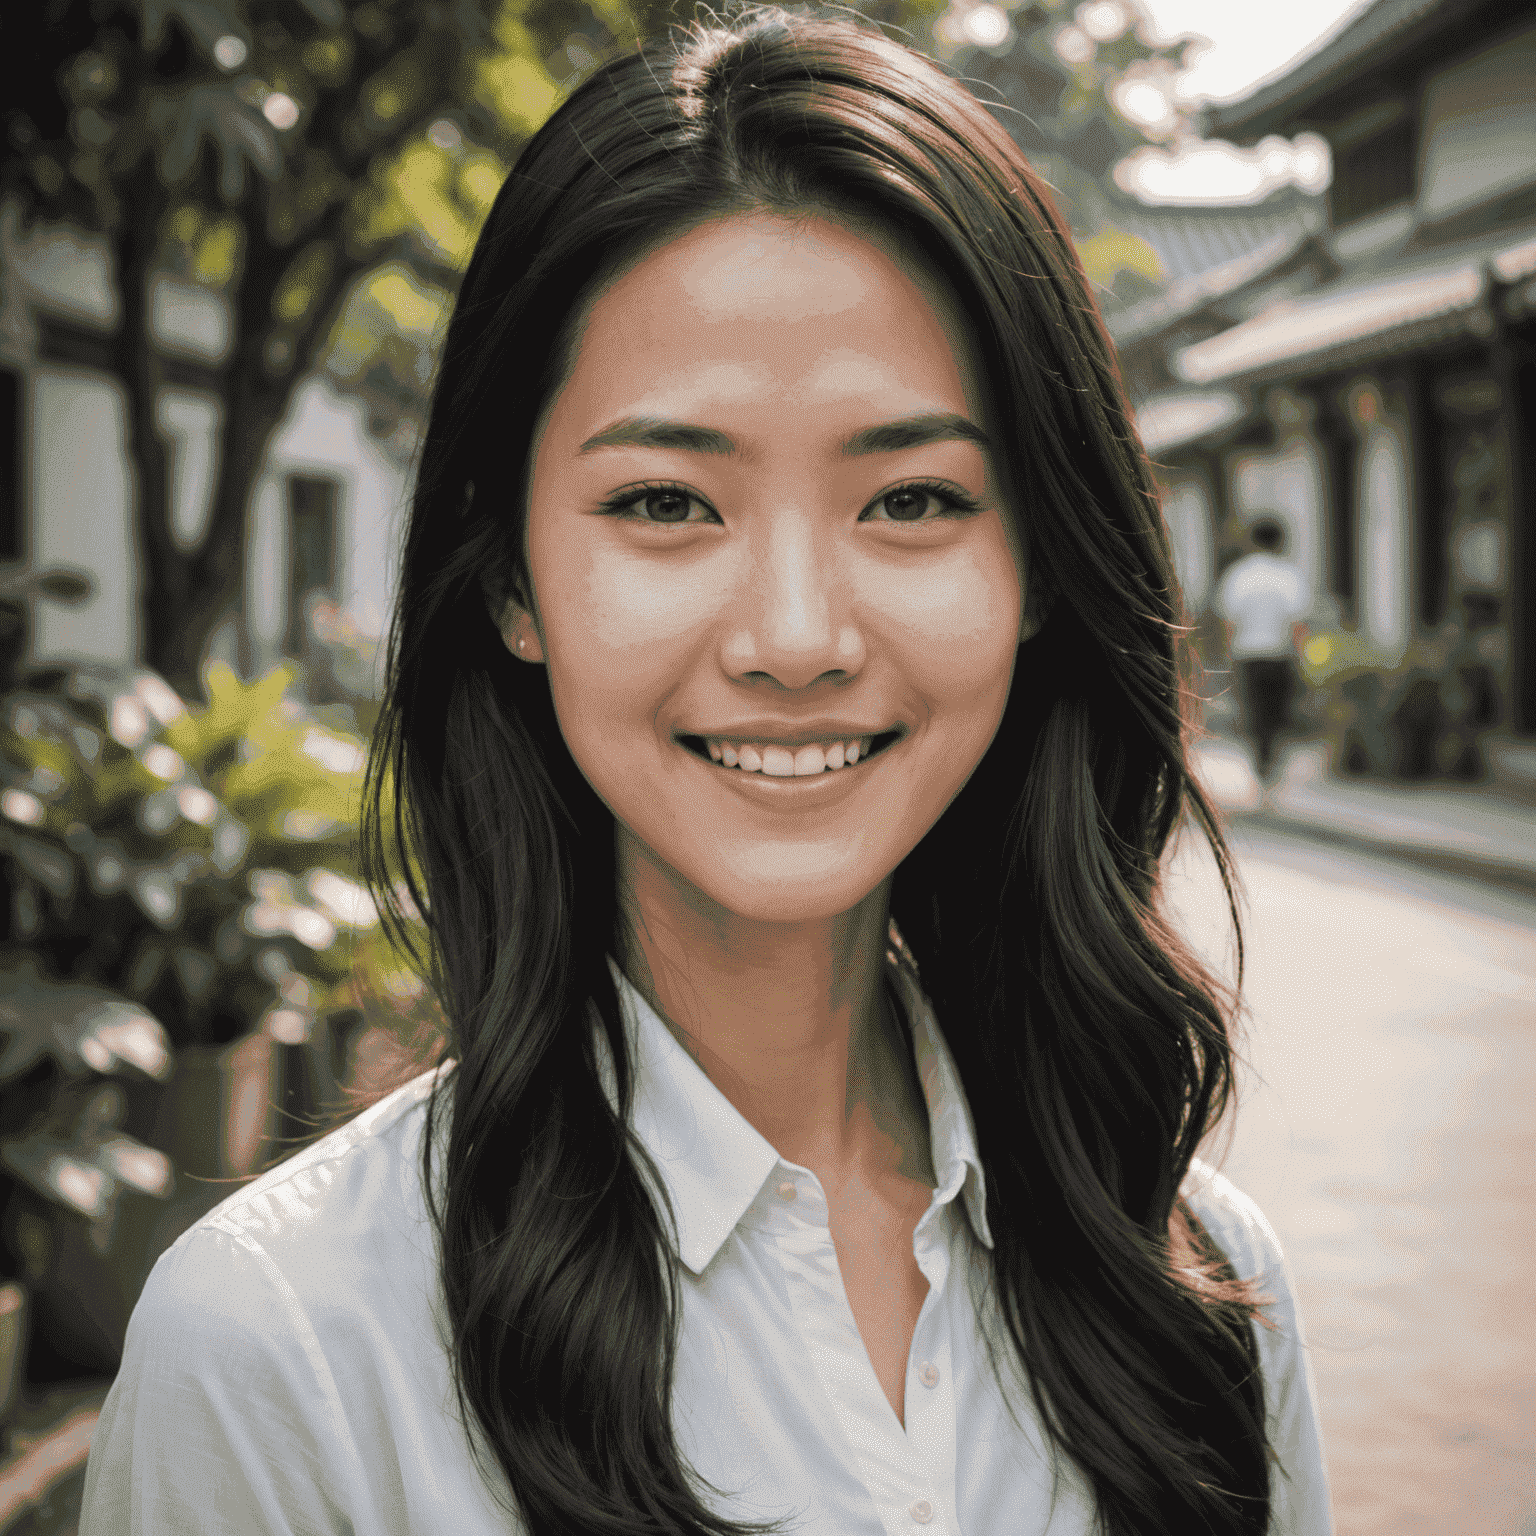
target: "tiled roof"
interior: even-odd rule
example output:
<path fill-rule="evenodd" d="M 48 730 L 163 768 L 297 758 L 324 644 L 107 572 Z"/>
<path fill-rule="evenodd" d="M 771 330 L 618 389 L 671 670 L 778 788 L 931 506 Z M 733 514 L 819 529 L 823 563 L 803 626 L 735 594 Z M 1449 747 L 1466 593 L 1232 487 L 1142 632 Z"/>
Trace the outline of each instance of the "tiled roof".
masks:
<path fill-rule="evenodd" d="M 1493 324 L 1486 305 L 1490 270 L 1503 281 L 1516 281 L 1527 266 L 1536 269 L 1536 241 L 1529 237 L 1511 244 L 1507 232 L 1496 245 L 1459 252 L 1457 257 L 1379 273 L 1370 281 L 1346 282 L 1300 298 L 1282 301 L 1260 314 L 1217 335 L 1183 349 L 1172 360 L 1175 375 L 1197 385 L 1310 371 L 1361 357 L 1409 350 L 1462 334 L 1483 335 Z"/>
<path fill-rule="evenodd" d="M 1163 292 L 1121 310 L 1106 312 L 1106 324 L 1115 342 L 1121 347 L 1154 335 L 1204 307 L 1212 301 L 1235 292 L 1273 272 L 1301 250 L 1323 226 L 1321 213 L 1313 213 L 1298 217 L 1244 253 L 1172 282 Z"/>
<path fill-rule="evenodd" d="M 1239 422 L 1247 414 L 1241 398 L 1228 391 L 1177 391 L 1154 396 L 1143 402 L 1136 412 L 1137 427 L 1147 453 L 1154 458 L 1223 431 Z"/>
<path fill-rule="evenodd" d="M 1499 280 L 1504 283 L 1513 284 L 1532 276 L 1536 276 L 1536 238 L 1503 251 L 1493 260 L 1492 265 Z"/>
<path fill-rule="evenodd" d="M 1208 105 L 1203 115 L 1206 136 L 1250 143 L 1268 132 L 1281 131 L 1287 118 L 1330 89 L 1346 82 L 1370 61 L 1370 56 L 1404 34 L 1439 22 L 1442 11 L 1447 22 L 1468 9 L 1468 0 L 1374 0 L 1314 53 L 1235 102 Z"/>
<path fill-rule="evenodd" d="M 1128 196 L 1112 198 L 1106 213 L 1118 228 L 1145 240 L 1158 254 L 1167 281 L 1173 285 L 1244 257 L 1280 234 L 1320 226 L 1323 200 L 1287 189 L 1253 205 L 1230 206 L 1148 205 Z"/>

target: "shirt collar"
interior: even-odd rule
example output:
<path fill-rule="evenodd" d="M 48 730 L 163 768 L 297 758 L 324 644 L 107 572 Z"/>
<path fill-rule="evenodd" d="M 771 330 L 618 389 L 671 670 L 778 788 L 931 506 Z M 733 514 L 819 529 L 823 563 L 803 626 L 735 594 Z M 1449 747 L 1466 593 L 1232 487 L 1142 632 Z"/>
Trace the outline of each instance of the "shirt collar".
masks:
<path fill-rule="evenodd" d="M 635 1095 L 630 1126 L 656 1166 L 676 1219 L 679 1256 L 690 1271 L 699 1275 L 719 1251 L 781 1161 L 774 1147 L 754 1129 L 700 1069 L 649 1004 L 610 958 L 633 1061 Z M 890 955 L 893 972 L 911 1020 L 916 1064 L 929 1114 L 933 1164 L 937 1181 L 936 1204 L 962 1196 L 974 1232 L 987 1247 L 993 1246 L 985 1212 L 985 1187 L 972 1118 L 954 1063 L 927 1000 L 906 968 Z M 610 1101 L 617 1095 L 604 1036 L 597 1036 Z"/>

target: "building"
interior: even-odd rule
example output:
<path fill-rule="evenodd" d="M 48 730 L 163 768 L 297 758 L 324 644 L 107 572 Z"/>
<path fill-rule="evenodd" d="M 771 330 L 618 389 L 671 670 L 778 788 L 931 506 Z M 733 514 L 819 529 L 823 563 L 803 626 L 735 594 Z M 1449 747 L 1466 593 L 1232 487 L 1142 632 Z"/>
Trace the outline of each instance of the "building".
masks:
<path fill-rule="evenodd" d="M 1206 600 L 1213 575 L 1240 545 L 1243 525 L 1261 510 L 1279 512 L 1319 596 L 1317 623 L 1354 632 L 1384 672 L 1400 667 L 1426 639 L 1455 631 L 1471 639 L 1493 679 L 1489 725 L 1536 745 L 1536 78 L 1536 5 L 1459 0 L 1377 0 L 1319 51 L 1242 101 L 1207 111 L 1207 133 L 1241 144 L 1311 130 L 1329 141 L 1335 166 L 1323 222 L 1301 221 L 1257 248 L 1111 317 L 1149 451 L 1163 469 L 1169 518 L 1194 607 Z"/>
<path fill-rule="evenodd" d="M 108 338 L 119 308 L 104 247 L 67 229 L 37 228 L 22 237 L 13 209 L 0 216 L 0 560 L 77 566 L 92 574 L 95 597 L 74 609 L 37 599 L 31 625 L 31 656 L 122 663 L 138 658 L 138 574 L 121 390 L 106 368 Z M 301 649 L 306 607 L 316 595 L 328 596 L 364 635 L 378 636 L 388 615 L 390 551 L 406 483 L 405 468 L 368 432 L 365 408 L 315 377 L 301 382 L 253 491 L 248 517 L 246 620 L 252 660 L 259 669 Z M 161 401 L 160 424 L 171 450 L 177 531 L 191 543 L 206 517 L 212 480 L 218 368 L 230 344 L 224 302 L 212 291 L 162 278 L 154 293 L 154 321 L 172 380 Z"/>

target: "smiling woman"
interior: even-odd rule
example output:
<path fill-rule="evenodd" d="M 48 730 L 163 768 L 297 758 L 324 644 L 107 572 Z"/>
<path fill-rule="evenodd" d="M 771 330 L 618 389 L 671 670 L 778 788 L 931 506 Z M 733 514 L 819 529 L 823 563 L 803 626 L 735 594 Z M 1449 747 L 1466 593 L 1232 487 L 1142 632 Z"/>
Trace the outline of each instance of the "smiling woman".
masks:
<path fill-rule="evenodd" d="M 1263 1216 L 1194 1154 L 1228 1103 L 1235 1007 L 1165 920 L 1158 860 L 1186 809 L 1228 867 L 1212 808 L 1187 771 L 1182 608 L 1154 491 L 1073 246 L 1041 183 L 985 109 L 930 61 L 854 23 L 754 8 L 608 63 L 577 89 L 529 144 L 491 210 L 450 326 L 405 541 L 387 691 L 370 765 L 364 844 L 376 891 L 403 939 L 394 869 L 407 868 L 450 1038 L 436 1060 L 358 1117 L 227 1201 L 164 1256 L 141 1297 L 91 1460 L 85 1531 L 420 1531 L 722 1535 L 791 1525 L 814 1536 L 886 1536 L 919 1525 L 982 1536 L 1330 1531 L 1310 1380 L 1284 1262 Z"/>

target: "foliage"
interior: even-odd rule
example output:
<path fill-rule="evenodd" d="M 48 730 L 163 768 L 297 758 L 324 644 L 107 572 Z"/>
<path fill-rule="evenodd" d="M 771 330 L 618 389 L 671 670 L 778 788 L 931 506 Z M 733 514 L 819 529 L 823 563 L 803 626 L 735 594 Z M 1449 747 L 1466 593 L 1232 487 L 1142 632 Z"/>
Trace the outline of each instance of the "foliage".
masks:
<path fill-rule="evenodd" d="M 1475 781 L 1487 776 L 1481 737 L 1500 717 L 1494 673 L 1474 634 L 1452 621 L 1435 634 L 1418 636 L 1402 657 L 1385 654 L 1359 633 L 1332 630 L 1311 636 L 1301 651 L 1301 671 L 1311 690 L 1309 709 L 1331 741 L 1335 764 L 1344 774 L 1389 776 L 1401 780 L 1436 778 Z"/>
<path fill-rule="evenodd" d="M 390 430 L 403 404 L 387 387 L 397 361 L 409 371 L 413 316 L 450 286 L 510 158 L 551 107 L 572 50 L 616 47 L 650 24 L 650 13 L 604 0 L 437 0 L 48 0 L 40 28 L 31 13 L 9 8 L 0 19 L 0 106 L 9 146 L 0 163 L 0 197 L 31 219 L 74 225 L 106 239 L 122 303 L 111 366 L 124 385 L 144 570 L 141 625 L 147 662 L 190 693 L 208 633 L 240 604 L 246 509 L 251 487 L 298 378 L 331 352 L 333 335 L 364 334 L 373 312 L 398 319 L 400 328 L 362 370 L 337 369 L 379 405 L 380 430 Z M 219 290 L 227 301 L 233 339 L 215 382 L 222 401 L 212 505 L 202 545 L 188 551 L 173 536 L 170 453 L 155 414 L 168 375 L 152 322 L 154 284 L 166 275 Z M 360 309 L 337 327 L 354 295 Z"/>
<path fill-rule="evenodd" d="M 1174 81 L 1196 39 L 1184 36 L 1167 43 L 1152 43 L 1151 25 L 1138 0 L 1093 0 L 1074 6 L 1063 0 L 1034 0 L 998 6 L 955 0 L 933 25 L 933 51 L 963 75 L 991 87 L 1003 100 L 998 116 L 1060 196 L 1090 278 L 1128 301 L 1155 290 L 1163 278 L 1159 261 L 1147 243 L 1116 227 L 1111 168 L 1135 150 L 1189 131 L 1189 114 L 1176 95 Z M 1006 25 L 1001 42 L 990 39 Z"/>
<path fill-rule="evenodd" d="M 225 1043 L 263 1019 L 278 1037 L 301 1038 L 316 1015 L 350 1003 L 351 947 L 342 936 L 371 929 L 377 918 L 363 888 L 354 881 L 354 787 L 364 759 L 362 742 L 320 725 L 283 695 L 294 674 L 281 668 L 255 684 L 241 684 L 226 667 L 208 673 L 209 705 L 193 713 L 154 673 L 81 668 L 40 673 L 0 703 L 1 845 L 8 856 L 11 891 L 10 940 L 26 947 L 43 974 L 107 988 L 141 1004 L 166 1025 L 173 1044 Z"/>
<path fill-rule="evenodd" d="M 191 711 L 158 675 L 143 669 L 49 668 L 27 675 L 0 699 L 0 918 L 7 926 L 0 944 L 0 1264 L 34 1294 L 45 1338 L 66 1363 L 109 1367 L 146 1269 L 174 1234 L 177 1211 L 206 1209 L 196 1185 L 177 1194 L 183 1147 L 226 1146 L 219 1093 L 176 1097 L 178 1056 L 189 1046 L 225 1047 L 239 1038 L 241 1059 L 269 1060 L 243 1043 L 262 1032 L 287 1051 L 272 1083 L 280 1095 L 277 1135 L 307 1130 L 309 1112 L 334 1113 L 339 1078 L 365 1079 L 382 1043 L 417 1043 L 437 1022 L 422 985 L 391 946 L 355 873 L 357 792 L 365 751 L 361 737 L 320 720 L 293 697 L 294 669 L 286 666 L 249 685 L 217 665 L 204 678 L 208 704 Z M 389 1024 L 355 1031 L 365 1047 L 356 1072 L 341 1068 L 333 1050 L 382 1005 Z M 0 1372 L 15 1368 L 25 1336 L 0 1331 Z M 171 1085 L 169 1118 L 138 1090 Z M 191 1104 L 216 1122 L 205 1127 L 178 1119 Z M 150 1212 L 175 1195 L 166 1224 Z"/>

